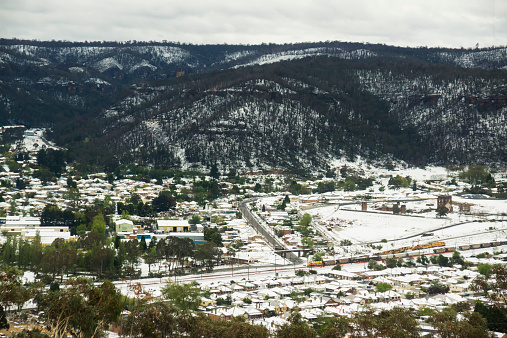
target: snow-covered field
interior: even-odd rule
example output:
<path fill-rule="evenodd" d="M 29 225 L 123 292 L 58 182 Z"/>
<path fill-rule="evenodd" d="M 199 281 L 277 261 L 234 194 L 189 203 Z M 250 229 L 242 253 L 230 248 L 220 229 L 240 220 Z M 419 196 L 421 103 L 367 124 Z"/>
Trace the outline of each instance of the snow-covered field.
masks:
<path fill-rule="evenodd" d="M 445 242 L 445 246 L 455 246 L 507 240 L 507 200 L 496 199 L 481 195 L 468 195 L 460 194 L 467 183 L 450 184 L 452 180 L 458 178 L 458 174 L 443 167 L 411 168 L 402 163 L 394 163 L 394 169 L 379 169 L 359 158 L 354 162 L 343 160 L 335 160 L 331 165 L 338 173 L 340 168 L 347 168 L 365 177 L 373 177 L 374 185 L 362 191 L 335 191 L 322 194 L 328 203 L 300 204 L 305 209 L 300 212 L 312 215 L 314 227 L 325 237 L 335 243 L 334 247 L 337 257 L 344 256 L 376 253 L 396 248 L 434 242 Z M 453 210 L 443 217 L 439 217 L 436 212 L 437 198 L 441 195 L 451 195 Z M 388 186 L 389 179 L 398 175 L 412 179 L 410 187 L 395 189 Z M 257 201 L 257 205 L 272 205 L 278 197 L 266 197 Z M 392 209 L 395 204 L 406 209 L 406 214 L 393 214 Z M 367 212 L 362 211 L 361 201 L 367 201 Z M 339 246 L 341 241 L 351 241 L 351 246 Z M 497 180 L 503 180 L 502 174 L 497 174 Z M 412 185 L 415 180 L 417 189 L 412 190 Z"/>
<path fill-rule="evenodd" d="M 422 243 L 451 238 L 459 244 L 468 244 L 471 238 L 473 243 L 484 240 L 502 238 L 507 239 L 507 216 L 491 217 L 483 220 L 473 215 L 463 215 L 451 213 L 447 217 L 437 218 L 434 211 L 424 216 L 393 215 L 392 213 L 370 212 L 363 212 L 346 209 L 342 210 L 335 206 L 327 206 L 307 211 L 314 217 L 318 217 L 322 221 L 334 220 L 335 221 L 342 220 L 345 225 L 336 227 L 331 231 L 340 239 L 349 240 L 356 243 L 379 242 L 384 239 L 388 241 L 396 241 L 395 246 L 411 245 L 414 240 Z M 435 231 L 433 236 L 424 237 L 420 236 L 408 239 L 403 238 L 429 231 Z M 505 205 L 506 201 L 490 201 L 494 211 L 494 207 L 500 208 Z M 487 209 L 485 201 L 481 201 L 481 208 Z M 465 223 L 452 227 L 444 228 L 459 223 Z M 467 236 L 467 238 L 454 239 L 460 236 Z"/>

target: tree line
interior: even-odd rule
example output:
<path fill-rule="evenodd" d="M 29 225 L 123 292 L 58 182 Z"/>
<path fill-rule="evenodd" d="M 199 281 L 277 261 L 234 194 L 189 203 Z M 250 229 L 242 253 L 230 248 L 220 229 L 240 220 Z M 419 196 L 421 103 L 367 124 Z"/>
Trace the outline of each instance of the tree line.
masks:
<path fill-rule="evenodd" d="M 136 268 L 142 260 L 149 266 L 150 275 L 160 277 L 202 271 L 212 272 L 215 266 L 221 263 L 222 251 L 219 247 L 221 243 L 221 235 L 215 231 L 207 231 L 205 237 L 210 241 L 196 244 L 191 240 L 187 238 L 168 237 L 158 239 L 154 236 L 148 245 L 144 236 L 139 239 L 123 240 L 118 236 L 111 238 L 106 238 L 100 228 L 96 227 L 91 231 L 81 235 L 75 242 L 67 242 L 62 239 L 57 239 L 50 245 L 43 245 L 39 234 L 32 240 L 28 240 L 8 235 L 0 250 L 0 261 L 7 266 L 35 272 L 37 279 L 47 284 L 58 282 L 63 282 L 65 276 L 71 275 L 76 276 L 82 275 L 93 276 L 98 280 L 104 279 L 137 278 L 142 272 Z M 157 270 L 152 270 L 153 265 L 157 266 Z"/>

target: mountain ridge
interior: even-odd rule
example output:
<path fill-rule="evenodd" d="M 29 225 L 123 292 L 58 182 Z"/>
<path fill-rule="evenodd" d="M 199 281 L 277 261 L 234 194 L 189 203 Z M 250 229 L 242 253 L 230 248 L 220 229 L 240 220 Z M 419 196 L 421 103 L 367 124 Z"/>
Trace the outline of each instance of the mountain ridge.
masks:
<path fill-rule="evenodd" d="M 292 45 L 264 45 L 251 46 L 233 45 L 192 46 L 175 44 L 87 45 L 59 42 L 42 42 L 24 45 L 17 40 L 0 40 L 0 107 L 3 123 L 13 122 L 53 128 L 52 136 L 59 144 L 70 147 L 79 156 L 97 164 L 113 161 L 124 163 L 129 161 L 158 166 L 210 166 L 217 163 L 222 167 L 283 168 L 291 170 L 325 168 L 330 158 L 359 155 L 374 158 L 394 156 L 414 164 L 455 162 L 507 163 L 505 121 L 507 89 L 507 57 L 505 47 L 475 50 L 408 48 L 335 42 Z"/>

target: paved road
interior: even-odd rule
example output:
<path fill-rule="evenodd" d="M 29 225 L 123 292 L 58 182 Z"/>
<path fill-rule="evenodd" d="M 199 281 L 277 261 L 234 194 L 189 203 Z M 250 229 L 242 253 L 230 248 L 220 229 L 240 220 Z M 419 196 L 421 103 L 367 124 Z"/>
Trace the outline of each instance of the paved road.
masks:
<path fill-rule="evenodd" d="M 288 249 L 284 243 L 276 236 L 270 232 L 267 231 L 260 223 L 257 217 L 251 212 L 247 206 L 247 204 L 253 201 L 252 199 L 241 202 L 239 209 L 243 216 L 249 223 L 258 233 L 262 235 L 272 248 L 282 247 L 283 248 Z M 284 257 L 294 264 L 298 264 L 302 261 L 294 253 L 290 252 L 286 252 L 286 257 Z"/>

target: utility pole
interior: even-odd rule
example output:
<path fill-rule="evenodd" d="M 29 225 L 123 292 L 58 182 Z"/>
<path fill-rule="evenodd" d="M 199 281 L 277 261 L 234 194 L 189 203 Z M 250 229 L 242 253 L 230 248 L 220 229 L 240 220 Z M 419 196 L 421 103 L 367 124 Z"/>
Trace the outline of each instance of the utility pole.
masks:
<path fill-rule="evenodd" d="M 276 247 L 274 251 L 275 259 L 275 278 L 277 276 L 277 272 L 276 271 L 277 267 L 276 262 Z"/>

